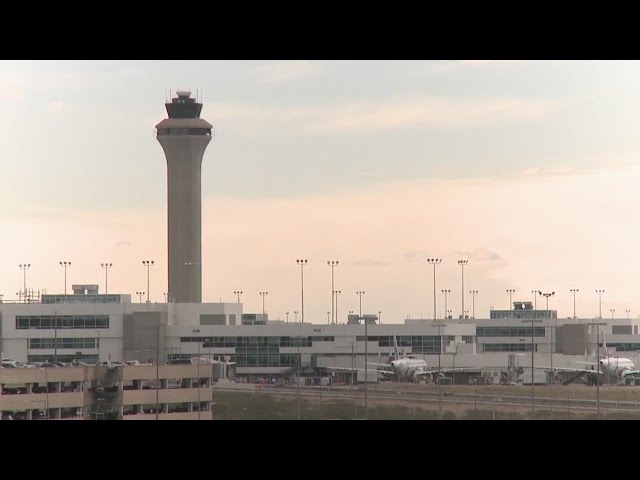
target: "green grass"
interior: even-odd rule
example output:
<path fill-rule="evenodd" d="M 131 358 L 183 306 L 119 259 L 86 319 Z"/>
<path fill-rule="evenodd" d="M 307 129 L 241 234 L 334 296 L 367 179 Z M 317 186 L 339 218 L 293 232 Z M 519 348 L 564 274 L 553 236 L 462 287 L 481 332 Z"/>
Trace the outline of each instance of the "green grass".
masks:
<path fill-rule="evenodd" d="M 298 415 L 298 402 L 296 397 L 282 398 L 267 393 L 227 392 L 215 392 L 214 397 L 215 404 L 213 412 L 215 420 L 232 420 L 296 420 Z M 329 419 L 350 420 L 364 417 L 364 408 L 362 399 L 358 399 L 357 411 L 352 400 L 325 399 L 322 403 L 322 409 L 317 397 L 315 401 L 300 399 L 300 416 L 302 420 L 324 420 Z M 457 414 L 444 408 L 443 409 L 443 420 L 524 420 L 552 420 L 551 410 L 537 410 L 532 414 L 522 409 L 514 412 L 499 408 L 495 410 L 486 408 L 472 409 Z M 368 409 L 368 419 L 373 420 L 438 420 L 438 410 L 422 408 L 418 405 L 412 406 L 402 405 L 370 405 Z M 556 409 L 553 413 L 553 420 L 592 420 L 597 418 L 596 413 L 576 412 Z M 640 419 L 640 414 L 620 413 L 609 413 L 602 411 L 602 417 L 607 420 Z"/>

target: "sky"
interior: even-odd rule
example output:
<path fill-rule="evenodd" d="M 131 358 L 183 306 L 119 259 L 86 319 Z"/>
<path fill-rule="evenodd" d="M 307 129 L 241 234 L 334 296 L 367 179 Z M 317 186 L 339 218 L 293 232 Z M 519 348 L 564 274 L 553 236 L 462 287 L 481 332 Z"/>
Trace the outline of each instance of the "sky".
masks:
<path fill-rule="evenodd" d="M 68 291 L 74 283 L 106 283 L 99 263 L 110 262 L 109 293 L 147 291 L 145 260 L 152 260 L 150 300 L 161 301 L 167 289 L 166 162 L 153 127 L 167 115 L 163 105 L 171 90 L 198 89 L 204 104 L 201 116 L 214 125 L 215 135 L 202 160 L 203 301 L 236 301 L 233 292 L 241 289 L 245 312 L 262 312 L 261 291 L 268 291 L 264 306 L 273 320 L 300 310 L 300 270 L 295 259 L 309 259 L 305 271 L 305 322 L 324 323 L 331 308 L 331 271 L 326 260 L 339 260 L 335 273 L 339 320 L 359 308 L 357 291 L 364 291 L 362 313 L 382 313 L 382 323 L 401 323 L 407 318 L 433 318 L 433 271 L 426 258 L 443 258 L 436 271 L 437 316 L 445 314 L 443 289 L 450 289 L 447 305 L 456 317 L 462 310 L 460 259 L 469 259 L 464 271 L 465 310 L 473 310 L 470 289 L 476 290 L 475 317 L 487 318 L 490 308 L 505 309 L 509 303 L 508 289 L 516 289 L 513 300 L 533 301 L 532 289 L 555 293 L 548 303 L 562 317 L 573 315 L 573 288 L 580 289 L 576 297 L 577 316 L 593 317 L 599 313 L 597 289 L 602 289 L 602 316 L 640 317 L 637 278 L 639 228 L 636 213 L 640 200 L 640 61 L 264 61 L 0 61 L 0 169 L 3 200 L 0 204 L 0 295 L 13 300 L 24 282 L 19 263 L 30 263 L 26 287 L 59 294 L 64 290 L 64 272 L 58 261 L 70 261 Z"/>

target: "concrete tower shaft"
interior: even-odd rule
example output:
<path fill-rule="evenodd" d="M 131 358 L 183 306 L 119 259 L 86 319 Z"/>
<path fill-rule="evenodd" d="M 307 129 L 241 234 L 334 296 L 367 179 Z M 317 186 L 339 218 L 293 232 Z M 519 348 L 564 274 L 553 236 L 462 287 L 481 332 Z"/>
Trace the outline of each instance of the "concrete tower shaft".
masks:
<path fill-rule="evenodd" d="M 176 97 L 166 104 L 168 118 L 156 125 L 158 140 L 164 151 L 167 163 L 168 235 L 168 291 L 174 302 L 202 302 L 201 211 L 201 167 L 203 155 L 211 139 L 212 125 L 199 117 L 202 105 L 191 98 L 191 92 L 178 91 Z"/>

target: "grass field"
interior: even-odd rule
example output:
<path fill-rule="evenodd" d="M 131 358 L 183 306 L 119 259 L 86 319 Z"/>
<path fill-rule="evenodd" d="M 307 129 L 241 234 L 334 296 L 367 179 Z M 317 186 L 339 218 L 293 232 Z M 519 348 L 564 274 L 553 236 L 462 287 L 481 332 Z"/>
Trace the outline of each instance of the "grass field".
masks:
<path fill-rule="evenodd" d="M 298 418 L 298 397 L 275 391 L 237 392 L 215 391 L 214 420 L 294 420 Z M 597 418 L 596 413 L 564 407 L 560 408 L 537 407 L 532 415 L 529 405 L 499 405 L 451 403 L 443 394 L 441 406 L 443 419 L 489 420 L 526 419 L 583 420 Z M 300 403 L 300 419 L 305 420 L 336 419 L 345 420 L 364 418 L 364 403 L 363 388 L 352 398 L 336 399 L 323 396 L 317 391 L 302 396 Z M 376 399 L 370 396 L 368 402 L 368 420 L 437 420 L 439 416 L 439 406 L 437 400 Z M 534 391 L 536 396 L 579 399 L 596 399 L 596 388 L 584 386 L 556 386 L 535 386 Z M 640 401 L 640 387 L 620 387 L 613 386 L 600 388 L 601 399 L 633 401 Z M 527 386 L 481 386 L 476 388 L 479 395 L 522 396 L 530 395 L 531 389 Z M 435 385 L 385 384 L 370 386 L 369 393 L 384 390 L 409 391 L 438 391 Z M 640 413 L 609 412 L 602 409 L 602 419 L 640 419 Z M 442 386 L 442 393 L 449 392 L 473 393 L 475 387 L 461 386 Z"/>

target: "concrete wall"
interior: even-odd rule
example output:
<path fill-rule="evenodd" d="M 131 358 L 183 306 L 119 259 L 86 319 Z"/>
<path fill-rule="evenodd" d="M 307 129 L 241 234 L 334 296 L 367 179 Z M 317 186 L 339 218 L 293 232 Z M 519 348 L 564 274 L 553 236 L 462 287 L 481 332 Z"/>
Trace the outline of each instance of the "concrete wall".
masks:
<path fill-rule="evenodd" d="M 146 362 L 150 359 L 154 360 L 159 359 L 160 363 L 164 363 L 166 359 L 166 352 L 165 339 L 168 320 L 167 312 L 141 311 L 124 316 L 124 325 L 123 330 L 126 335 L 123 339 L 123 351 L 122 355 L 124 360 L 137 360 L 141 362 Z"/>

